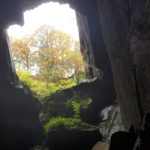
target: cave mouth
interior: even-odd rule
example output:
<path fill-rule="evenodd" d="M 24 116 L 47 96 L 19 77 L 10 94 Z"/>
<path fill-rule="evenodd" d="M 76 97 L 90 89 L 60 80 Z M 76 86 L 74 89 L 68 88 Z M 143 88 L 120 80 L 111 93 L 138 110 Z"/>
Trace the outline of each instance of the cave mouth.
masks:
<path fill-rule="evenodd" d="M 103 102 L 111 101 L 109 100 L 114 98 L 109 95 L 113 95 L 108 89 L 109 84 L 105 84 L 106 82 L 101 82 L 96 80 L 91 83 L 83 83 L 76 87 L 72 90 L 66 90 L 62 93 L 58 91 L 58 104 L 54 103 L 55 97 L 50 101 L 44 101 L 40 104 L 44 104 L 43 110 L 36 111 L 39 107 L 35 104 L 35 100 L 29 92 L 23 89 L 18 89 L 21 87 L 16 87 L 12 85 L 6 90 L 6 100 L 4 99 L 4 104 L 3 113 L 7 117 L 3 117 L 4 121 L 2 127 L 5 129 L 9 129 L 7 133 L 2 134 L 2 138 L 4 134 L 10 139 L 4 138 L 4 141 L 12 141 L 12 145 L 8 146 L 13 148 L 13 144 L 18 149 L 23 149 L 19 147 L 27 146 L 30 147 L 34 145 L 38 143 L 36 140 L 40 137 L 41 133 L 41 125 L 39 124 L 38 117 L 39 112 L 41 111 L 40 116 L 40 121 L 45 124 L 45 128 L 48 134 L 52 128 L 50 122 L 59 123 L 58 130 L 64 129 L 64 124 L 69 122 L 70 124 L 74 123 L 72 127 L 79 127 L 86 128 L 93 131 L 93 130 L 97 129 L 98 117 L 98 113 L 104 106 Z M 98 41 L 96 37 L 94 42 L 91 42 L 92 38 L 95 33 L 89 25 L 90 21 L 90 17 L 84 18 L 84 16 L 78 14 L 78 18 L 81 25 L 80 28 L 80 39 L 82 47 L 82 53 L 84 53 L 87 59 L 83 59 L 87 61 L 87 70 L 90 74 L 89 77 L 91 77 L 95 74 L 99 73 L 99 69 L 94 66 L 94 60 L 90 57 L 95 58 L 93 54 L 92 57 L 90 51 L 94 53 L 99 57 L 104 55 L 97 55 L 100 53 L 96 53 L 96 49 L 94 47 L 97 43 L 95 40 Z M 82 103 L 83 108 L 82 109 L 82 115 L 80 112 L 81 105 L 74 98 L 74 101 L 62 102 L 62 96 L 66 101 L 66 96 L 70 96 L 72 93 L 83 94 L 83 97 L 86 98 Z M 37 46 L 41 45 L 38 41 L 35 45 L 33 39 L 30 43 L 31 45 L 33 41 L 34 47 L 33 52 L 35 53 L 35 57 L 36 58 L 32 57 L 32 61 L 37 61 Z M 69 142 L 70 143 L 71 147 L 69 149 L 75 148 L 75 149 L 82 149 L 80 147 L 76 148 L 69 141 L 66 145 L 66 141 L 64 137 L 70 137 L 62 134 L 62 139 L 64 138 L 66 146 Z M 25 71 L 29 69 L 29 65 L 24 66 L 23 62 L 21 60 L 18 65 L 20 65 Z M 41 83 L 38 88 L 35 82 L 34 83 L 36 86 L 35 90 L 42 88 L 46 86 L 52 86 L 47 84 L 46 85 Z M 85 146 L 91 142 L 91 139 L 87 140 L 88 136 L 82 138 L 84 140 Z M 35 71 L 30 75 L 33 79 L 37 68 L 37 73 L 40 68 L 33 66 L 33 70 L 35 67 Z M 61 60 L 59 56 L 57 59 L 54 56 L 53 59 L 58 62 Z M 49 135 L 49 139 L 53 139 L 53 134 Z M 45 68 L 46 63 L 39 63 Z M 92 100 L 88 98 L 87 99 L 87 95 L 92 96 Z M 64 147 L 57 143 L 58 147 L 59 145 L 58 149 Z M 27 54 L 29 50 L 25 42 L 24 47 L 27 47 Z M 19 42 L 19 50 L 23 47 Z M 57 67 L 54 71 L 58 71 L 61 67 Z M 36 37 L 40 38 L 42 34 L 38 34 Z M 30 139 L 35 139 L 32 145 Z M 67 110 L 67 114 L 62 112 L 64 111 L 61 110 Z M 39 55 L 43 55 L 42 51 L 40 51 Z M 55 92 L 57 88 L 49 92 Z M 80 146 L 80 142 L 74 143 Z M 60 40 L 54 43 L 57 45 Z M 92 145 L 98 140 L 96 135 L 96 140 Z M 55 29 L 51 30 L 53 34 Z M 27 78 L 29 82 L 33 81 Z M 7 102 L 10 105 L 7 108 Z M 4 36 L 4 42 L 7 43 L 6 41 Z M 69 74 L 70 78 L 73 74 Z M 64 83 L 62 81 L 62 86 L 64 86 Z M 65 93 L 65 97 L 61 95 Z M 7 120 L 11 120 L 7 124 Z M 65 104 L 66 109 L 64 109 L 64 104 Z M 17 135 L 15 140 L 14 135 Z M 41 37 L 44 39 L 45 35 Z M 105 60 L 105 56 L 104 58 L 100 60 Z M 57 113 L 55 108 L 59 111 Z M 83 149 L 90 149 L 84 147 Z M 73 49 L 75 46 L 70 47 Z M 101 109 L 99 106 L 102 104 Z M 54 124 L 53 128 L 56 129 Z M 17 34 L 16 30 L 14 34 Z M 49 55 L 49 53 L 45 55 L 45 56 Z M 11 113 L 5 113 L 9 111 Z M 55 116 L 50 114 L 54 114 L 55 112 Z M 50 45 L 51 43 L 46 42 Z M 3 98 L 2 92 L 1 97 Z M 52 121 L 48 118 L 53 119 Z M 75 138 L 74 134 L 72 137 Z M 56 47 L 54 46 L 52 50 Z M 106 64 L 105 62 L 101 64 Z M 53 110 L 49 108 L 54 108 Z M 16 124 L 16 119 L 18 121 Z M 93 138 L 94 136 L 89 136 Z M 42 111 L 44 110 L 45 114 Z M 21 57 L 19 54 L 19 58 Z M 45 57 L 41 58 L 45 59 Z M 107 68 L 107 66 L 103 68 Z M 77 98 L 76 94 L 75 98 Z M 80 135 L 80 133 L 76 135 Z M 25 143 L 24 145 L 21 143 Z M 29 23 L 32 24 L 32 22 Z M 12 45 L 12 43 L 9 44 Z M 26 54 L 26 52 L 23 53 Z M 63 56 L 66 57 L 66 55 Z M 72 87 L 72 81 L 71 84 Z M 51 147 L 51 145 L 48 146 Z"/>
<path fill-rule="evenodd" d="M 24 26 L 20 26 L 16 25 L 10 26 L 7 30 L 9 37 L 10 44 L 10 48 L 12 53 L 12 58 L 15 65 L 16 71 L 21 81 L 23 81 L 26 85 L 30 87 L 31 91 L 35 92 L 38 95 L 43 97 L 47 96 L 55 91 L 60 88 L 67 88 L 73 86 L 77 84 L 85 78 L 84 72 L 84 68 L 83 59 L 80 50 L 79 36 L 77 24 L 75 11 L 70 8 L 68 4 L 62 5 L 58 3 L 49 2 L 51 3 L 45 3 L 32 10 L 26 11 L 24 14 Z M 49 89 L 51 89 L 49 94 Z M 45 91 L 43 95 L 44 89 Z"/>
<path fill-rule="evenodd" d="M 40 103 L 41 109 L 39 116 L 40 122 L 42 122 L 46 132 L 50 128 L 49 124 L 54 121 L 58 122 L 64 119 L 64 121 L 69 121 L 70 124 L 75 121 L 74 127 L 77 120 L 81 127 L 83 123 L 81 113 L 86 114 L 89 106 L 92 102 L 91 93 L 91 89 L 87 87 L 91 84 L 95 84 L 95 80 L 91 80 L 91 83 L 85 79 L 85 69 L 82 55 L 80 49 L 79 36 L 76 17 L 75 11 L 66 4 L 61 6 L 59 3 L 47 3 L 42 5 L 32 10 L 26 11 L 24 14 L 24 26 L 20 26 L 16 25 L 10 26 L 7 31 L 8 32 L 11 54 L 12 52 L 12 59 L 16 69 L 16 72 L 24 88 L 29 89 L 29 93 L 31 92 L 33 96 L 37 98 Z M 86 127 L 94 128 L 95 130 L 96 127 L 89 124 L 88 123 Z M 84 119 L 88 122 L 88 119 Z M 84 85 L 86 87 L 81 87 Z"/>
<path fill-rule="evenodd" d="M 96 139 L 98 134 L 97 127 L 90 122 L 91 117 L 86 117 L 88 111 L 90 114 L 89 108 L 92 104 L 91 91 L 91 87 L 95 85 L 95 79 L 90 82 L 85 80 L 84 64 L 81 52 L 80 47 L 77 23 L 76 18 L 75 11 L 70 8 L 69 5 L 61 5 L 58 3 L 49 3 L 43 4 L 33 10 L 28 11 L 24 13 L 24 19 L 25 23 L 23 27 L 16 25 L 9 27 L 7 31 L 9 36 L 10 48 L 12 55 L 13 63 L 15 64 L 16 72 L 25 89 L 30 89 L 31 95 L 35 96 L 40 104 L 39 119 L 45 134 L 50 136 L 50 139 L 53 135 L 53 131 L 57 130 L 60 134 L 64 129 L 66 134 L 68 133 L 74 136 L 80 137 L 81 132 L 86 138 L 86 134 L 89 135 L 94 134 Z M 91 142 L 90 146 L 96 143 Z M 59 142 L 58 138 L 54 139 Z"/>

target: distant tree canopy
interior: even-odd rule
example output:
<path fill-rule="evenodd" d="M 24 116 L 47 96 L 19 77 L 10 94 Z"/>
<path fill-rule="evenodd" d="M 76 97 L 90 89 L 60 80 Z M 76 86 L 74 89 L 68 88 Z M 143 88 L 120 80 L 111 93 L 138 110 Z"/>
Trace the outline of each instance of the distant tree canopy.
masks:
<path fill-rule="evenodd" d="M 13 54 L 13 58 L 15 63 L 18 70 L 28 70 L 35 73 L 34 79 L 35 78 L 40 81 L 49 82 L 57 82 L 60 80 L 64 80 L 70 78 L 74 79 L 74 81 L 78 83 L 84 76 L 84 69 L 82 57 L 79 48 L 79 42 L 74 40 L 73 39 L 73 38 L 65 33 L 47 25 L 44 25 L 40 27 L 30 36 L 21 38 L 21 39 L 10 38 L 10 41 Z"/>

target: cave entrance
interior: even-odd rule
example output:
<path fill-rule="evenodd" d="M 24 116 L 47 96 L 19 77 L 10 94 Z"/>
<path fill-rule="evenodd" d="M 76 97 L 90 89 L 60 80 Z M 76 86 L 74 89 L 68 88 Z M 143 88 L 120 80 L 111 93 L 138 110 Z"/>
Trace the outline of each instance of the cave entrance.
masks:
<path fill-rule="evenodd" d="M 91 131 L 97 130 L 97 125 L 96 127 L 98 113 L 96 113 L 100 110 L 99 106 L 99 102 L 100 98 L 103 98 L 103 101 L 107 100 L 108 90 L 106 92 L 107 86 L 101 86 L 98 81 L 82 83 L 69 90 L 67 89 L 57 93 L 58 98 L 49 95 L 55 93 L 58 85 L 64 87 L 66 84 L 66 80 L 62 81 L 55 86 L 55 81 L 57 81 L 59 77 L 63 75 L 63 79 L 69 76 L 69 80 L 67 82 L 67 87 L 73 86 L 74 82 L 70 81 L 70 78 L 75 79 L 77 83 L 79 82 L 77 78 L 74 74 L 76 70 L 72 69 L 69 73 L 63 73 L 60 61 L 63 62 L 63 67 L 70 62 L 71 62 L 68 67 L 64 67 L 68 70 L 70 66 L 72 67 L 72 61 L 80 59 L 77 55 L 73 57 L 70 56 L 72 59 L 66 63 L 62 57 L 68 57 L 67 53 L 76 51 L 74 50 L 77 46 L 77 50 L 79 53 L 79 44 L 75 42 L 69 47 L 70 51 L 66 47 L 62 49 L 63 45 L 59 47 L 58 51 L 53 51 L 63 40 L 62 39 L 66 35 L 60 36 L 60 31 L 56 32 L 55 28 L 49 28 L 45 22 L 44 28 L 42 28 L 42 33 L 48 31 L 44 35 L 38 32 L 34 38 L 30 38 L 28 35 L 23 41 L 17 40 L 18 48 L 15 43 L 13 46 L 13 38 L 10 46 L 17 48 L 15 53 L 19 57 L 13 61 L 18 61 L 17 67 L 24 71 L 28 74 L 21 74 L 24 79 L 25 77 L 25 84 L 31 85 L 30 82 L 34 85 L 32 89 L 33 90 L 39 91 L 38 95 L 40 95 L 44 88 L 50 86 L 55 88 L 48 88 L 48 91 L 45 92 L 49 97 L 40 102 L 43 106 L 40 116 L 41 121 L 44 125 L 45 130 L 47 134 L 51 131 L 56 129 L 61 131 L 65 128 L 73 129 L 77 128 L 86 133 L 85 129 Z M 87 65 L 89 68 L 89 73 L 91 78 L 94 75 L 93 70 L 95 70 L 95 73 L 99 72 L 99 69 L 95 67 L 93 62 L 90 56 L 92 56 L 88 49 L 95 51 L 99 38 L 92 38 L 91 34 L 92 35 L 100 35 L 97 33 L 92 31 L 93 26 L 89 24 L 90 22 L 88 19 L 91 17 L 79 16 L 80 21 L 80 29 L 82 26 L 82 36 L 80 37 L 80 41 L 82 44 L 82 53 L 84 53 L 88 61 Z M 37 109 L 32 108 L 31 105 L 26 105 L 22 104 L 22 100 L 30 104 L 30 99 L 26 96 L 28 91 L 24 92 L 20 90 L 23 96 L 18 97 L 18 93 L 15 98 L 12 96 L 15 92 L 7 94 L 10 95 L 9 100 L 13 105 L 14 114 L 12 110 L 8 113 L 8 117 L 14 116 L 13 126 L 16 126 L 16 118 L 20 118 L 21 125 L 24 129 L 24 122 L 28 123 L 28 118 L 32 113 L 35 117 L 34 113 Z M 46 78 L 37 73 L 43 73 L 43 74 L 52 73 L 51 69 L 54 67 L 55 63 L 59 63 L 59 65 L 53 69 L 54 74 L 53 78 Z M 83 110 L 81 119 L 80 107 L 86 108 L 89 103 L 93 106 L 87 111 Z M 32 62 L 30 66 L 30 61 L 28 57 L 24 57 L 30 53 L 30 48 L 32 48 L 32 52 L 33 56 L 31 59 Z M 83 94 L 84 101 L 80 104 L 77 100 L 77 94 L 81 100 L 81 94 Z M 57 55 L 52 55 L 62 50 L 62 51 L 66 50 L 66 54 L 55 56 Z M 66 101 L 66 97 L 71 95 L 75 93 L 74 99 L 71 99 L 71 101 Z M 87 135 L 85 138 L 83 137 L 82 139 L 86 139 L 85 145 L 90 144 L 91 139 L 87 140 Z M 48 40 L 56 37 L 60 38 L 53 43 Z M 91 99 L 87 99 L 87 94 L 92 95 L 92 100 L 95 102 L 92 104 Z M 13 29 L 15 35 L 17 35 L 19 29 Z M 53 63 L 49 62 L 49 57 L 47 58 L 46 56 L 51 56 Z M 18 49 L 22 49 L 23 53 L 23 57 L 19 52 Z M 36 39 L 46 39 L 43 43 Z M 32 18 L 29 24 L 37 24 L 37 22 L 32 22 Z M 53 52 L 51 53 L 45 53 L 45 49 Z M 78 140 L 75 145 L 81 146 Z M 17 105 L 19 109 L 15 108 L 18 101 L 20 105 Z M 22 109 L 23 111 L 23 116 L 25 116 L 24 121 L 22 118 Z M 52 84 L 49 84 L 47 81 L 51 81 L 53 80 Z M 33 131 L 35 124 L 34 124 L 32 129 L 27 131 Z M 52 65 L 47 69 L 46 69 L 48 64 Z M 15 88 L 16 94 L 19 90 L 15 87 Z M 71 137 L 63 135 L 61 139 L 65 137 Z M 60 70 L 58 76 L 55 74 Z M 53 134 L 49 139 L 53 139 Z M 35 18 L 40 16 L 38 13 Z M 66 43 L 67 46 L 70 40 L 70 39 Z M 71 145 L 70 149 L 75 146 Z M 95 22 L 91 22 L 91 24 L 95 24 Z M 49 36 L 50 32 L 53 36 Z M 34 82 L 36 78 L 36 80 L 40 82 Z M 72 144 L 68 142 L 64 144 Z M 11 107 L 7 107 L 6 111 L 7 110 Z M 97 27 L 93 29 L 96 31 Z M 23 58 L 26 62 L 21 60 Z M 101 93 L 102 97 L 98 95 Z M 84 147 L 83 149 L 90 149 Z M 13 98 L 14 100 L 18 100 L 16 101 L 11 100 Z M 95 137 L 90 135 L 91 138 Z M 28 33 L 31 33 L 30 29 Z M 94 44 L 95 46 L 94 50 L 93 48 Z M 53 77 L 52 76 L 48 74 L 48 76 Z M 46 80 L 43 83 L 42 80 Z M 34 100 L 31 96 L 31 100 Z M 79 136 L 82 134 L 79 132 Z M 76 149 L 81 149 L 81 148 L 74 148 Z M 66 111 L 64 114 L 64 109 Z M 45 69 L 47 72 L 45 73 Z M 65 100 L 64 102 L 62 98 Z M 75 136 L 71 136 L 74 138 Z M 79 139 L 78 137 L 75 139 Z M 26 140 L 28 139 L 22 138 Z M 59 144 L 56 145 L 60 146 Z M 12 86 L 9 87 L 12 88 Z M 57 101 L 57 103 L 54 102 Z"/>
<path fill-rule="evenodd" d="M 62 5 L 58 3 L 51 3 L 45 3 L 36 8 L 32 10 L 26 11 L 24 14 L 24 26 L 13 25 L 8 28 L 8 31 L 14 64 L 15 64 L 17 73 L 20 79 L 34 92 L 40 96 L 46 96 L 54 92 L 59 88 L 67 88 L 77 84 L 84 79 L 84 68 L 83 59 L 81 55 L 80 48 L 78 30 L 75 11 L 70 8 L 68 4 Z"/>
<path fill-rule="evenodd" d="M 86 110 L 92 102 L 91 95 L 91 85 L 95 83 L 88 83 L 90 82 L 85 80 L 85 69 L 83 60 L 82 55 L 80 49 L 79 37 L 77 24 L 76 15 L 74 10 L 70 8 L 68 4 L 62 5 L 53 2 L 43 4 L 36 8 L 32 10 L 26 11 L 24 14 L 24 26 L 13 25 L 8 28 L 8 32 L 10 43 L 10 47 L 12 51 L 12 55 L 13 61 L 15 65 L 17 74 L 25 87 L 28 87 L 36 96 L 40 101 L 42 105 L 42 112 L 40 116 L 41 121 L 46 122 L 51 118 L 55 117 L 57 122 L 62 119 L 56 117 L 64 117 L 71 120 L 71 123 L 75 119 L 82 123 L 80 116 L 80 111 L 87 115 Z M 72 118 L 73 120 L 69 119 Z"/>

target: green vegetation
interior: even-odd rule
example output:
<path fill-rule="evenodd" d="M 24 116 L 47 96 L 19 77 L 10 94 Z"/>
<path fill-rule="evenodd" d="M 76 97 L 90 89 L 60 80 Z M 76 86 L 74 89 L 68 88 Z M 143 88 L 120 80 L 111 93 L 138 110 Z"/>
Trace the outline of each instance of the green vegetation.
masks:
<path fill-rule="evenodd" d="M 19 78 L 25 85 L 29 87 L 30 90 L 36 94 L 39 99 L 42 99 L 46 97 L 51 95 L 51 94 L 55 92 L 59 89 L 69 88 L 76 85 L 75 81 L 73 79 L 59 80 L 58 82 L 52 83 L 48 83 L 44 81 L 40 81 L 35 79 L 34 78 L 31 74 L 32 73 L 28 71 L 24 71 L 18 70 L 17 73 L 19 77 Z"/>
<path fill-rule="evenodd" d="M 13 59 L 15 63 L 17 71 L 19 70 L 30 71 L 30 72 L 35 75 L 32 75 L 32 78 L 41 82 L 52 83 L 56 83 L 57 81 L 57 85 L 64 84 L 65 84 L 65 80 L 72 79 L 73 79 L 75 83 L 79 83 L 84 77 L 84 69 L 82 55 L 81 57 L 79 42 L 74 40 L 68 35 L 67 34 L 52 27 L 47 25 L 43 25 L 35 31 L 32 35 L 27 37 L 23 37 L 22 39 L 16 39 L 12 37 L 10 39 L 10 44 L 12 49 L 13 55 Z M 63 83 L 58 82 L 63 79 Z"/>
<path fill-rule="evenodd" d="M 12 37 L 10 39 L 10 44 L 12 49 L 13 55 L 13 60 L 14 60 L 19 78 L 39 99 L 43 107 L 45 107 L 44 104 L 48 104 L 49 107 L 52 106 L 47 112 L 43 111 L 42 113 L 48 117 L 44 120 L 49 120 L 44 126 L 45 132 L 48 133 L 49 131 L 58 129 L 62 128 L 71 129 L 88 130 L 92 130 L 96 129 L 96 127 L 84 122 L 80 118 L 80 108 L 87 108 L 91 101 L 84 100 L 78 103 L 76 100 L 70 102 L 68 106 L 72 109 L 73 113 L 74 113 L 72 117 L 52 117 L 49 119 L 50 110 L 53 106 L 57 106 L 56 102 L 48 101 L 48 103 L 45 103 L 47 97 L 49 97 L 59 89 L 69 88 L 78 84 L 84 77 L 84 69 L 82 55 L 81 57 L 79 42 L 72 39 L 69 35 L 50 26 L 44 25 L 35 31 L 31 36 L 25 37 L 21 39 L 16 39 Z M 59 103 L 58 106 L 62 108 L 62 104 Z"/>
<path fill-rule="evenodd" d="M 50 132 L 52 130 L 58 130 L 64 128 L 70 130 L 94 130 L 98 128 L 95 126 L 93 126 L 87 123 L 82 121 L 81 119 L 77 118 L 69 118 L 57 117 L 55 118 L 51 118 L 49 121 L 44 127 L 46 133 Z"/>
<path fill-rule="evenodd" d="M 73 117 L 76 118 L 80 118 L 80 107 L 81 105 L 76 101 L 72 101 L 72 103 L 74 115 Z"/>
<path fill-rule="evenodd" d="M 80 111 L 81 107 L 83 107 L 82 105 L 82 101 L 83 101 L 84 101 L 84 105 L 85 103 L 85 101 L 88 103 L 87 100 L 84 100 L 83 99 L 81 102 L 78 102 L 74 100 L 75 101 L 71 101 L 71 103 L 74 114 L 71 118 L 59 117 L 61 116 L 52 118 L 44 125 L 44 129 L 46 134 L 51 131 L 62 129 L 73 130 L 91 130 L 89 131 L 96 130 L 97 128 L 97 126 L 94 126 L 81 120 L 80 115 Z M 86 106 L 87 105 L 88 105 L 87 103 Z"/>
<path fill-rule="evenodd" d="M 59 89 L 68 88 L 77 84 L 84 78 L 84 69 L 83 62 L 80 50 L 79 42 L 72 39 L 72 37 L 63 32 L 56 29 L 52 27 L 47 25 L 43 25 L 36 30 L 32 35 L 18 39 L 10 37 L 10 43 L 13 55 L 13 59 L 16 67 L 17 73 L 21 81 L 30 88 L 30 90 L 34 92 L 40 99 L 50 95 Z"/>

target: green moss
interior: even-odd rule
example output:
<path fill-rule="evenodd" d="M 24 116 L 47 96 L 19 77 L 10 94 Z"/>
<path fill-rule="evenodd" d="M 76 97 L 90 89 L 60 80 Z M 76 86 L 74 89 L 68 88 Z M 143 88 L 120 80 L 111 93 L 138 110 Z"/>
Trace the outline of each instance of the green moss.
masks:
<path fill-rule="evenodd" d="M 77 118 L 69 118 L 57 117 L 55 118 L 51 118 L 48 123 L 44 125 L 44 129 L 46 133 L 47 133 L 53 130 L 57 130 L 62 129 L 62 127 L 69 130 L 94 130 L 98 128 L 95 126 L 93 126 L 87 123 L 82 121 L 81 119 Z"/>
<path fill-rule="evenodd" d="M 80 105 L 77 101 L 73 101 L 71 102 L 72 104 L 74 115 L 73 117 L 76 118 L 80 118 Z"/>

